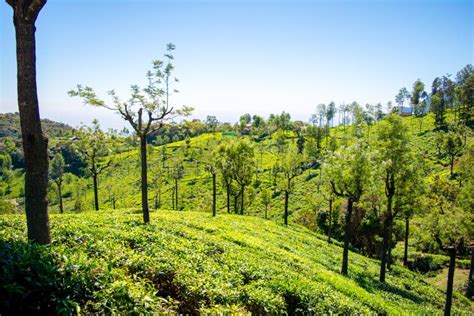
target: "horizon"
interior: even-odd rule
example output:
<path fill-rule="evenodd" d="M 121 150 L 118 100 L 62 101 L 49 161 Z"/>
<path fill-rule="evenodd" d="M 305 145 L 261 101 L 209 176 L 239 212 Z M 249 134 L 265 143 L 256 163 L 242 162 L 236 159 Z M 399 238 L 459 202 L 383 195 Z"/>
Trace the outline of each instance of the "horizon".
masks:
<path fill-rule="evenodd" d="M 128 127 L 126 122 L 110 111 L 82 105 L 81 100 L 68 97 L 66 92 L 78 84 L 91 85 L 101 97 L 110 89 L 115 89 L 122 98 L 127 98 L 129 84 L 143 82 L 153 59 L 161 59 L 168 41 L 176 44 L 175 59 L 175 76 L 181 80 L 177 87 L 181 92 L 172 98 L 172 104 L 193 106 L 195 110 L 189 119 L 205 120 L 207 115 L 216 116 L 219 121 L 235 123 L 244 112 L 268 117 L 270 113 L 288 112 L 294 120 L 308 121 L 318 104 L 334 101 L 338 105 L 355 101 L 362 105 L 382 103 L 384 108 L 402 86 L 410 89 L 415 80 L 421 79 L 428 90 L 434 78 L 449 73 L 454 76 L 464 65 L 473 63 L 473 1 L 337 1 L 333 2 L 245 1 L 177 1 L 125 1 L 110 2 L 64 1 L 50 2 L 44 7 L 37 20 L 37 56 L 38 90 L 41 117 L 66 123 L 74 127 L 97 118 L 105 129 Z M 17 112 L 15 44 L 11 9 L 5 4 L 0 7 L 1 44 L 0 105 L 1 113 Z"/>

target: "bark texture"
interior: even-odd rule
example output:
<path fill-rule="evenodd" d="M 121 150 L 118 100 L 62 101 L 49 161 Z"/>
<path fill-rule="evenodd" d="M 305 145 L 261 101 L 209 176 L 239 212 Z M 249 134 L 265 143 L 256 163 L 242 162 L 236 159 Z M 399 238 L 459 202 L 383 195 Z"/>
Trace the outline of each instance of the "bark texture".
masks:
<path fill-rule="evenodd" d="M 48 138 L 43 134 L 40 120 L 36 81 L 35 24 L 36 18 L 46 1 L 42 0 L 31 1 L 23 0 L 6 0 L 13 9 L 13 19 L 16 37 L 17 79 L 18 104 L 19 108 L 25 164 L 25 208 L 27 220 L 28 236 L 29 241 L 45 244 L 50 244 L 50 231 L 47 207 L 48 167 L 49 160 L 48 153 Z"/>

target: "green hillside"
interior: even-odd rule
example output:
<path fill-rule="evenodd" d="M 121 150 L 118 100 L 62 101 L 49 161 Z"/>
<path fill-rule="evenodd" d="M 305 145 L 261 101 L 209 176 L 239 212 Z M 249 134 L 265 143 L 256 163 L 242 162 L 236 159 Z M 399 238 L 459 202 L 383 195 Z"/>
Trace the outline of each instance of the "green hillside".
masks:
<path fill-rule="evenodd" d="M 316 313 L 441 314 L 444 302 L 444 293 L 427 282 L 419 275 L 397 266 L 393 267 L 385 285 L 379 283 L 377 277 L 379 266 L 377 261 L 350 252 L 349 277 L 344 277 L 338 273 L 341 251 L 339 246 L 327 243 L 325 237 L 298 225 L 284 226 L 255 217 L 223 215 L 214 218 L 199 212 L 156 211 L 152 213 L 151 223 L 145 226 L 141 221 L 141 214 L 119 210 L 51 216 L 52 244 L 46 247 L 26 243 L 26 226 L 23 216 L 12 215 L 0 217 L 1 242 L 0 246 L 1 280 L 0 296 L 9 298 L 17 312 L 28 312 L 20 308 L 34 308 L 40 305 L 45 310 L 61 312 L 80 311 L 85 314 L 124 312 L 135 314 L 146 312 L 214 312 L 218 311 L 264 313 L 282 313 L 309 312 Z M 454 305 L 456 313 L 465 314 L 472 312 L 469 301 L 456 291 Z"/>

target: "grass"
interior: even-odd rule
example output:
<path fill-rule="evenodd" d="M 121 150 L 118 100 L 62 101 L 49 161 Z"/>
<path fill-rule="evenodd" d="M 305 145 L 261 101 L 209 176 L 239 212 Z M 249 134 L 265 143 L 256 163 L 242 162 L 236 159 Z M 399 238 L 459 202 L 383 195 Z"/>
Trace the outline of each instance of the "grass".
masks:
<path fill-rule="evenodd" d="M 378 262 L 350 252 L 349 277 L 339 275 L 341 247 L 325 242 L 325 237 L 298 225 L 283 226 L 274 222 L 247 216 L 223 215 L 213 218 L 208 213 L 198 212 L 156 211 L 151 213 L 151 223 L 143 226 L 140 212 L 109 210 L 51 216 L 52 244 L 47 247 L 32 246 L 26 243 L 25 220 L 21 215 L 1 215 L 0 220 L 0 257 L 5 267 L 1 272 L 1 294 L 25 308 L 26 304 L 20 301 L 35 298 L 24 294 L 41 284 L 42 300 L 50 300 L 49 308 L 74 313 L 79 311 L 83 314 L 132 312 L 137 313 L 176 312 L 185 313 L 208 312 L 293 314 L 298 312 L 360 314 L 440 314 L 443 307 L 444 292 L 425 280 L 422 276 L 395 265 L 389 274 L 385 285 L 378 282 Z M 470 314 L 470 302 L 459 292 L 455 292 L 454 311 L 460 314 Z M 39 263 L 45 263 L 37 271 L 25 273 L 26 267 L 37 267 Z M 44 287 L 41 282 L 45 282 L 42 273 L 46 274 L 51 283 Z"/>

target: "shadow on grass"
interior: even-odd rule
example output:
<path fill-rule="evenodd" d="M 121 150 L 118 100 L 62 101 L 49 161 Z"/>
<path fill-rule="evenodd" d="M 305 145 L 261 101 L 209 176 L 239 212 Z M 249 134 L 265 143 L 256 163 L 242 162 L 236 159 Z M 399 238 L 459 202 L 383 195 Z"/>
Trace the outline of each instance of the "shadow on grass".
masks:
<path fill-rule="evenodd" d="M 370 293 L 374 293 L 377 291 L 385 291 L 400 296 L 413 302 L 417 304 L 423 303 L 423 299 L 417 295 L 386 282 L 382 283 L 378 280 L 373 277 L 373 275 L 368 272 L 361 272 L 352 275 L 352 279 L 360 286 Z"/>

